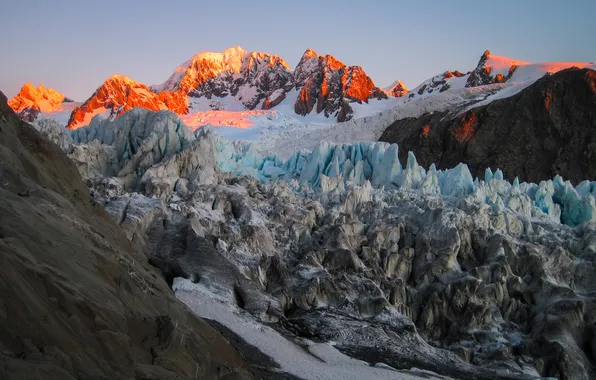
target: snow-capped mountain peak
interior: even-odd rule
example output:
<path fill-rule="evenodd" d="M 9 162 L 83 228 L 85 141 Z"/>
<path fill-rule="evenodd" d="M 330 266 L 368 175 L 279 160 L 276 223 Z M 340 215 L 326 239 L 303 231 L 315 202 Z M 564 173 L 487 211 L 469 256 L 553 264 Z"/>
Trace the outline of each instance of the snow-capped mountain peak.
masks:
<path fill-rule="evenodd" d="M 293 77 L 294 86 L 299 92 L 294 108 L 296 113 L 303 115 L 311 114 L 316 103 L 316 113 L 324 112 L 325 117 L 335 116 L 339 122 L 351 119 L 354 112 L 349 102 L 367 103 L 370 98 L 381 99 L 386 99 L 387 95 L 375 85 L 360 66 L 347 66 L 332 55 L 318 56 L 312 49 L 307 49 L 296 68 Z"/>
<path fill-rule="evenodd" d="M 194 62 L 204 60 L 215 62 L 222 66 L 222 70 L 233 72 L 239 72 L 243 59 L 248 53 L 245 49 L 240 46 L 235 46 L 225 50 L 222 52 L 203 51 L 196 54 L 188 60 L 182 65 L 179 67 L 186 68 L 190 68 Z"/>
<path fill-rule="evenodd" d="M 42 83 L 36 88 L 32 83 L 28 83 L 23 85 L 20 91 L 16 96 L 9 100 L 9 106 L 18 113 L 27 108 L 31 108 L 43 112 L 50 112 L 65 101 L 71 101 L 59 92 L 51 88 L 46 88 Z"/>
<path fill-rule="evenodd" d="M 514 72 L 519 66 L 528 65 L 529 62 L 508 58 L 508 57 L 492 55 L 490 51 L 486 50 L 481 57 L 476 69 L 472 71 L 466 83 L 466 87 L 472 87 L 489 84 L 506 82 L 512 76 Z"/>
<path fill-rule="evenodd" d="M 123 75 L 115 74 L 105 80 L 103 84 L 95 91 L 93 95 L 80 106 L 74 109 L 67 125 L 68 129 L 76 129 L 82 126 L 88 125 L 92 118 L 96 115 L 101 115 L 104 117 L 114 118 L 131 109 L 137 107 L 146 108 L 155 111 L 169 108 L 158 94 L 151 92 L 147 86 Z"/>
<path fill-rule="evenodd" d="M 171 76 L 163 83 L 159 85 L 152 86 L 151 89 L 156 92 L 167 91 L 178 91 L 188 93 L 196 89 L 207 80 L 232 74 L 245 74 L 247 71 L 254 70 L 255 67 L 280 66 L 289 71 L 289 65 L 280 57 L 272 54 L 260 52 L 249 52 L 238 45 L 220 52 L 200 52 L 196 54 L 184 63 L 176 68 Z"/>
<path fill-rule="evenodd" d="M 390 96 L 396 97 L 400 97 L 406 95 L 409 91 L 405 85 L 402 81 L 398 79 L 389 86 L 384 89 L 385 93 Z"/>
<path fill-rule="evenodd" d="M 32 122 L 40 113 L 51 113 L 60 111 L 67 107 L 63 104 L 73 101 L 66 97 L 61 93 L 51 88 L 47 88 L 41 83 L 37 88 L 31 83 L 25 83 L 17 95 L 8 101 L 8 105 L 24 120 Z"/>

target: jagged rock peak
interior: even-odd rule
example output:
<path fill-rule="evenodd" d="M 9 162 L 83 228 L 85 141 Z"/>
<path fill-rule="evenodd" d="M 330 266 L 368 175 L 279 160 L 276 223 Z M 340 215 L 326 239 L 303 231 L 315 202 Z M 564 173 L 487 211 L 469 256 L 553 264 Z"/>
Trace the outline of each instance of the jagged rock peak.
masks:
<path fill-rule="evenodd" d="M 294 108 L 296 113 L 303 115 L 309 114 L 317 104 L 316 113 L 324 112 L 325 117 L 335 116 L 339 122 L 350 120 L 354 112 L 349 103 L 354 102 L 363 103 L 373 98 L 380 99 L 386 99 L 387 95 L 375 85 L 360 66 L 348 66 L 331 55 L 319 56 L 309 48 L 303 55 L 294 72 L 293 85 L 299 92 Z"/>
<path fill-rule="evenodd" d="M 501 56 L 492 55 L 489 50 L 485 50 L 481 57 L 477 66 L 471 73 L 466 83 L 466 87 L 472 87 L 497 83 L 504 83 L 512 76 L 514 72 L 519 66 L 530 64 L 527 62 L 513 59 Z"/>
<path fill-rule="evenodd" d="M 92 118 L 96 115 L 101 114 L 112 119 L 135 107 L 145 108 L 156 111 L 168 108 L 163 100 L 164 96 L 161 96 L 150 91 L 147 86 L 123 75 L 115 74 L 105 80 L 103 84 L 81 106 L 74 108 L 67 126 L 68 129 L 76 129 L 89 124 Z"/>
<path fill-rule="evenodd" d="M 51 88 L 47 88 L 41 83 L 37 88 L 31 83 L 27 83 L 21 87 L 20 91 L 16 96 L 9 100 L 8 104 L 16 113 L 20 113 L 27 108 L 29 108 L 44 112 L 50 112 L 57 106 L 64 102 L 69 102 L 73 100 L 67 98 L 61 93 Z"/>
<path fill-rule="evenodd" d="M 151 89 L 156 92 L 167 91 L 176 91 L 187 93 L 196 89 L 202 84 L 211 79 L 225 76 L 231 74 L 244 74 L 246 76 L 247 71 L 253 70 L 257 67 L 274 67 L 282 71 L 290 71 L 289 66 L 283 58 L 273 54 L 261 52 L 249 52 L 238 45 L 220 52 L 212 52 L 208 51 L 200 52 L 196 54 L 184 63 L 176 68 L 173 74 L 163 83 L 159 85 L 152 86 Z"/>
<path fill-rule="evenodd" d="M 406 95 L 409 91 L 405 85 L 400 80 L 396 80 L 393 84 L 386 88 L 386 91 L 387 95 L 395 97 L 400 97 Z"/>

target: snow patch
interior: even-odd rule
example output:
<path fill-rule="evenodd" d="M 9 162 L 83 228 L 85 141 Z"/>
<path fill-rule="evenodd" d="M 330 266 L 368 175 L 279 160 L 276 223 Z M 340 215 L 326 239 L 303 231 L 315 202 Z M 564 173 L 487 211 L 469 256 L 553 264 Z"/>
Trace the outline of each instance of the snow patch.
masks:
<path fill-rule="evenodd" d="M 326 343 L 315 343 L 309 346 L 307 351 L 287 339 L 278 332 L 258 322 L 251 316 L 225 301 L 227 300 L 212 292 L 201 284 L 195 284 L 188 280 L 180 278 L 175 278 L 172 287 L 177 298 L 184 303 L 199 317 L 216 320 L 278 363 L 283 371 L 304 379 L 351 380 L 371 379 L 404 380 L 419 380 L 420 377 L 403 372 L 398 372 L 382 366 L 371 367 L 365 362 L 351 358 L 341 353 L 331 345 Z M 427 373 L 430 379 L 448 379 L 443 376 L 434 377 Z"/>

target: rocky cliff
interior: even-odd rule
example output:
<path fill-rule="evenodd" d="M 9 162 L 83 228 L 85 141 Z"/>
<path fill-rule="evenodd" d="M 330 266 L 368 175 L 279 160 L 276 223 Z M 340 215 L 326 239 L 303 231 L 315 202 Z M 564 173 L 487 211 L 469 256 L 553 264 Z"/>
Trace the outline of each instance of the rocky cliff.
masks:
<path fill-rule="evenodd" d="M 414 152 L 420 163 L 426 167 L 435 162 L 439 168 L 447 168 L 465 162 L 475 176 L 483 177 L 485 167 L 499 168 L 504 171 L 506 178 L 512 179 L 517 176 L 524 181 L 540 181 L 558 174 L 569 180 L 576 182 L 596 177 L 596 167 L 593 163 L 596 156 L 596 71 L 588 69 L 568 69 L 544 77 L 514 96 L 494 101 L 486 105 L 466 110 L 427 114 L 415 119 L 401 119 L 388 126 L 380 140 L 400 144 L 400 158 L 405 159 L 408 151 Z"/>

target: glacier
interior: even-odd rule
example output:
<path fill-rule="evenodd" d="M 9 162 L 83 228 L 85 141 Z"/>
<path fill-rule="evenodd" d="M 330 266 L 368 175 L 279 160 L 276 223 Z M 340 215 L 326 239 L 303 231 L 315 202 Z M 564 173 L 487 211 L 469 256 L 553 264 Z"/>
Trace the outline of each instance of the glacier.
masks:
<path fill-rule="evenodd" d="M 483 179 L 474 178 L 466 164 L 462 163 L 453 168 L 440 170 L 433 164 L 427 170 L 419 165 L 414 154 L 410 151 L 405 165 L 400 162 L 398 145 L 381 142 L 365 142 L 350 144 L 339 144 L 321 141 L 312 150 L 295 152 L 285 160 L 273 154 L 263 154 L 254 144 L 230 140 L 214 134 L 211 127 L 203 127 L 191 132 L 178 117 L 169 111 L 152 112 L 135 108 L 113 122 L 95 117 L 89 126 L 62 134 L 58 133 L 59 127 L 47 121 L 36 124 L 38 128 L 65 149 L 72 149 L 71 157 L 82 164 L 89 165 L 89 152 L 102 153 L 104 162 L 98 164 L 94 174 L 106 176 L 126 175 L 128 184 L 143 182 L 143 178 L 131 179 L 134 174 L 145 174 L 145 181 L 149 175 L 150 168 L 171 156 L 186 151 L 185 156 L 200 156 L 205 149 L 213 150 L 217 168 L 222 172 L 238 176 L 251 176 L 262 183 L 278 180 L 298 183 L 293 188 L 296 192 L 319 191 L 326 193 L 341 193 L 350 188 L 370 183 L 374 192 L 406 191 L 421 194 L 434 194 L 454 199 L 468 199 L 486 203 L 496 211 L 508 210 L 528 218 L 545 218 L 571 226 L 596 220 L 596 182 L 586 180 L 575 186 L 559 176 L 537 183 L 520 182 L 517 177 L 511 182 L 504 179 L 504 173 L 498 169 L 494 172 L 487 168 Z M 168 182 L 187 186 L 188 178 L 180 182 L 179 171 Z M 161 169 L 159 176 L 169 176 Z M 204 168 L 209 165 L 198 165 Z"/>
<path fill-rule="evenodd" d="M 360 186 L 367 182 L 380 191 L 404 190 L 427 194 L 436 194 L 453 198 L 472 198 L 490 205 L 496 211 L 508 210 L 527 217 L 546 217 L 570 226 L 575 226 L 590 221 L 596 221 L 596 182 L 584 181 L 575 187 L 569 182 L 558 176 L 538 184 L 521 182 L 516 177 L 512 183 L 504 179 L 504 173 L 498 168 L 494 173 L 487 167 L 484 179 L 473 178 L 468 166 L 462 163 L 451 169 L 438 170 L 434 164 L 427 170 L 420 166 L 412 152 L 408 152 L 407 164 L 403 167 L 398 157 L 399 146 L 383 142 L 365 142 L 354 144 L 336 144 L 328 142 L 319 142 L 312 152 L 304 151 L 295 153 L 285 161 L 274 155 L 262 155 L 249 144 L 233 142 L 214 135 L 214 149 L 219 169 L 224 172 L 230 172 L 238 176 L 249 175 L 264 183 L 271 180 L 289 180 L 297 178 L 301 185 L 326 192 L 335 190 L 342 191 L 352 186 Z"/>
<path fill-rule="evenodd" d="M 494 172 L 487 168 L 483 179 L 473 178 L 467 164 L 461 163 L 452 169 L 438 170 L 434 164 L 427 170 L 419 165 L 413 153 L 409 152 L 405 166 L 399 161 L 397 145 L 383 142 L 365 142 L 353 144 L 336 144 L 328 142 L 319 142 L 312 151 L 295 152 L 286 161 L 273 154 L 264 155 L 251 143 L 232 141 L 213 134 L 210 127 L 199 128 L 193 133 L 170 111 L 150 112 L 136 108 L 114 121 L 94 118 L 89 126 L 70 132 L 63 131 L 58 124 L 47 119 L 34 125 L 44 133 L 83 165 L 90 165 L 89 152 L 102 153 L 104 162 L 98 163 L 95 175 L 111 176 L 126 174 L 139 170 L 144 173 L 152 166 L 164 160 L 167 156 L 188 150 L 194 142 L 205 140 L 211 143 L 218 170 L 238 176 L 249 175 L 263 183 L 280 179 L 290 182 L 297 179 L 296 191 L 319 190 L 325 193 L 338 192 L 369 182 L 376 191 L 410 191 L 422 194 L 435 194 L 453 198 L 470 198 L 487 204 L 497 211 L 507 210 L 526 217 L 542 217 L 571 226 L 596 220 L 596 182 L 586 180 L 575 186 L 559 176 L 537 183 L 520 182 L 517 177 L 511 182 L 504 180 L 504 173 L 498 169 Z M 200 150 L 204 150 L 205 143 L 199 143 Z M 127 183 L 136 182 L 128 178 Z"/>
<path fill-rule="evenodd" d="M 252 144 L 230 141 L 214 135 L 209 127 L 190 132 L 172 112 L 132 111 L 113 121 L 96 120 L 91 126 L 71 133 L 50 122 L 38 123 L 37 128 L 67 151 L 91 189 L 93 200 L 104 207 L 130 238 L 146 246 L 149 258 L 169 278 L 185 277 L 223 298 L 235 312 L 246 313 L 246 324 L 273 323 L 301 337 L 317 336 L 317 343 L 332 342 L 362 361 L 382 346 L 386 355 L 376 359 L 396 368 L 422 367 L 460 378 L 511 379 L 507 374 L 497 378 L 490 370 L 527 374 L 525 380 L 558 373 L 544 366 L 549 361 L 580 379 L 591 379 L 583 338 L 576 341 L 565 338 L 589 336 L 594 306 L 585 296 L 594 290 L 593 274 L 596 231 L 593 224 L 595 184 L 587 180 L 575 186 L 559 177 L 536 184 L 507 180 L 504 172 L 487 168 L 482 178 L 475 178 L 464 163 L 448 170 L 421 167 L 412 153 L 400 161 L 398 146 L 384 143 L 335 144 L 321 141 L 314 149 L 286 155 L 263 154 Z M 193 287 L 192 294 L 176 291 L 191 307 L 200 296 Z M 546 344 L 550 351 L 536 351 Z"/>

